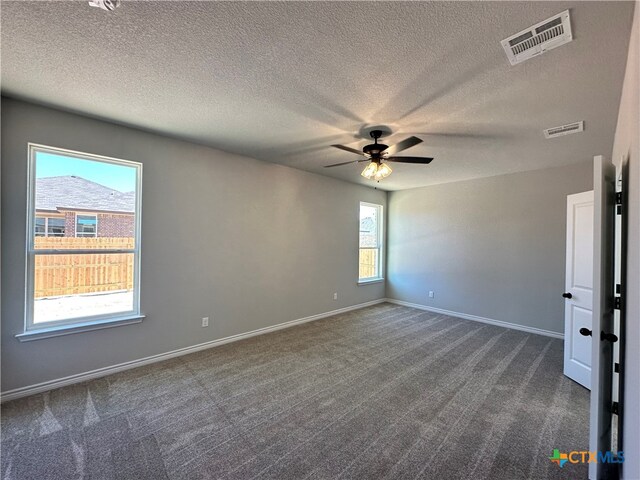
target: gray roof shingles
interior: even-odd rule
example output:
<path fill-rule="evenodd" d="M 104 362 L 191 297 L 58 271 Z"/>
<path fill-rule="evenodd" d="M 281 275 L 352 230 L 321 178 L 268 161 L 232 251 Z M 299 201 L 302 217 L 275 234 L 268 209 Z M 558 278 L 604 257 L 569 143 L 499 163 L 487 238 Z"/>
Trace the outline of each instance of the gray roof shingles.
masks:
<path fill-rule="evenodd" d="M 135 209 L 135 192 L 121 192 L 92 181 L 76 176 L 57 176 L 36 179 L 36 210 L 44 210 L 55 211 L 59 209 L 72 210 L 105 211 L 133 213 Z"/>

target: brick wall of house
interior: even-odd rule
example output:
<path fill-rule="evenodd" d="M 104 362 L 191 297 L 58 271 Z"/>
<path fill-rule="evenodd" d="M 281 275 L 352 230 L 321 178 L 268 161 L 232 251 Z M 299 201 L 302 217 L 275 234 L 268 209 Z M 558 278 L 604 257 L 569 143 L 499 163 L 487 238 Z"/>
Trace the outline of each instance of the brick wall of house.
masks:
<path fill-rule="evenodd" d="M 76 221 L 75 212 L 65 212 L 65 232 L 64 237 L 75 237 L 75 233 Z"/>
<path fill-rule="evenodd" d="M 97 223 L 97 237 L 134 237 L 134 215 L 110 214 L 98 214 Z"/>

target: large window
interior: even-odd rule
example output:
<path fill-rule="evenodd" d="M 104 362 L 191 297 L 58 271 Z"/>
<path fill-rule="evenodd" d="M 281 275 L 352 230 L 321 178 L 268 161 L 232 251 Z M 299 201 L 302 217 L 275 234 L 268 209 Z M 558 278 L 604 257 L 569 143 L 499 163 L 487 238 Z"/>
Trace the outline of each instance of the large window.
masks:
<path fill-rule="evenodd" d="M 128 320 L 139 317 L 139 279 L 141 176 L 142 167 L 140 163 L 103 157 L 36 145 L 29 145 L 29 187 L 26 313 L 26 332 L 56 331 L 61 327 L 69 328 Z M 103 216 L 106 220 L 103 227 L 100 220 Z"/>
<path fill-rule="evenodd" d="M 45 237 L 59 237 L 65 235 L 65 218 L 47 217 L 36 217 L 35 222 L 35 235 Z"/>
<path fill-rule="evenodd" d="M 383 276 L 383 207 L 379 205 L 361 202 L 360 207 L 359 253 L 359 281 L 362 282 L 381 280 Z"/>

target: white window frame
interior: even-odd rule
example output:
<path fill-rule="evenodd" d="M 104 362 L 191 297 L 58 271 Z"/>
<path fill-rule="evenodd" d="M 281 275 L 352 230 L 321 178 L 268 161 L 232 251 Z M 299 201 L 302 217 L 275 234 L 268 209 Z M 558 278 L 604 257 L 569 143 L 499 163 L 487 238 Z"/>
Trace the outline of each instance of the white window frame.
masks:
<path fill-rule="evenodd" d="M 361 201 L 359 202 L 358 217 L 358 285 L 380 282 L 384 281 L 384 271 L 385 261 L 384 254 L 385 250 L 384 245 L 384 209 L 383 205 Z M 360 213 L 363 206 L 370 207 L 377 209 L 377 248 L 378 252 L 377 259 L 377 271 L 378 275 L 374 277 L 359 278 L 359 265 L 360 249 L 372 249 L 372 247 L 360 247 Z"/>
<path fill-rule="evenodd" d="M 140 312 L 140 264 L 141 242 L 141 213 L 142 163 L 42 145 L 28 143 L 28 190 L 27 223 L 25 313 L 25 324 L 24 333 L 16 335 L 20 341 L 25 341 L 114 326 L 120 324 L 139 323 L 144 317 Z M 133 249 L 98 249 L 101 254 L 113 254 L 128 253 L 134 255 L 133 292 L 133 308 L 129 311 L 34 323 L 34 293 L 35 255 L 82 254 L 94 253 L 95 249 L 35 249 L 35 230 L 36 156 L 39 152 L 56 154 L 79 159 L 95 161 L 136 168 L 135 230 L 134 234 L 135 244 Z"/>
<path fill-rule="evenodd" d="M 82 213 L 74 212 L 74 216 L 75 226 L 74 230 L 76 238 L 98 238 L 98 215 L 93 213 Z M 95 233 L 92 235 L 78 235 L 78 216 L 85 217 L 95 217 Z"/>

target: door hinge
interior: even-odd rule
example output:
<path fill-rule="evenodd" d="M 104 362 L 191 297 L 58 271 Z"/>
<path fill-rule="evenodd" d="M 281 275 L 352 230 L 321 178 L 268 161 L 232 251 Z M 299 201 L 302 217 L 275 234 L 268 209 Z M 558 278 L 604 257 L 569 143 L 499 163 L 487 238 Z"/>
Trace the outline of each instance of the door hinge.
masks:
<path fill-rule="evenodd" d="M 619 216 L 620 215 L 622 214 L 623 196 L 622 192 L 616 192 L 616 212 Z"/>
<path fill-rule="evenodd" d="M 621 310 L 622 306 L 622 298 L 621 296 L 618 296 L 614 297 L 614 309 L 619 310 Z"/>
<path fill-rule="evenodd" d="M 614 372 L 616 373 L 620 373 L 620 364 L 617 362 L 615 362 L 614 365 Z"/>
<path fill-rule="evenodd" d="M 618 415 L 619 413 L 619 406 L 618 402 L 612 402 L 611 412 L 614 414 Z"/>

